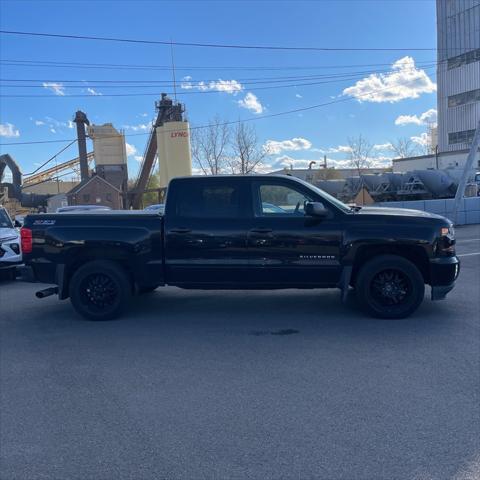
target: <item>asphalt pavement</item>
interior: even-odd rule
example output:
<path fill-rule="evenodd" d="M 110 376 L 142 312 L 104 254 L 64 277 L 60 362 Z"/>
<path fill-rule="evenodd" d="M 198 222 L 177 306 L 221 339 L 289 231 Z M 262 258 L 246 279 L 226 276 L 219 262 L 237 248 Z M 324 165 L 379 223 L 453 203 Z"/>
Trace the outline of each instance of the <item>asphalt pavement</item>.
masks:
<path fill-rule="evenodd" d="M 480 478 L 480 226 L 458 228 L 458 252 L 463 263 L 457 286 L 444 301 L 431 302 L 428 297 L 413 318 L 397 321 L 374 320 L 357 311 L 353 295 L 344 306 L 337 290 L 234 292 L 187 291 L 168 287 L 136 299 L 129 314 L 117 321 L 96 323 L 80 319 L 67 301 L 58 301 L 55 296 L 38 301 L 33 293 L 42 286 L 17 282 L 0 283 L 0 394 L 0 476 L 1 480 L 234 479 L 343 479 L 471 480 Z"/>

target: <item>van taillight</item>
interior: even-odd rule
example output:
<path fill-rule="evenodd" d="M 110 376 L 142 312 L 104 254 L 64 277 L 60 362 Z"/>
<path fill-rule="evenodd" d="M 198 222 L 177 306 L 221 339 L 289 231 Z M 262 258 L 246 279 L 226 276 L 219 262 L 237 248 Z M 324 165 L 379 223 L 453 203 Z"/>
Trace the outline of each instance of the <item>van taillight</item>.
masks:
<path fill-rule="evenodd" d="M 21 243 L 22 253 L 31 253 L 32 251 L 32 230 L 28 228 L 23 227 L 22 229 L 21 227 Z"/>

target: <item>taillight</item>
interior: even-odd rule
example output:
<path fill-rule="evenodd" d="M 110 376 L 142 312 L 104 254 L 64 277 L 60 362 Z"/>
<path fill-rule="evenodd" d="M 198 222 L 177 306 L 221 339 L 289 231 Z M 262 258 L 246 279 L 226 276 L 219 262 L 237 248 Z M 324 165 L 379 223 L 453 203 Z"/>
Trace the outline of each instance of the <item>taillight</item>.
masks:
<path fill-rule="evenodd" d="M 32 251 L 32 230 L 28 228 L 22 227 L 21 230 L 21 245 L 22 253 L 31 253 Z"/>

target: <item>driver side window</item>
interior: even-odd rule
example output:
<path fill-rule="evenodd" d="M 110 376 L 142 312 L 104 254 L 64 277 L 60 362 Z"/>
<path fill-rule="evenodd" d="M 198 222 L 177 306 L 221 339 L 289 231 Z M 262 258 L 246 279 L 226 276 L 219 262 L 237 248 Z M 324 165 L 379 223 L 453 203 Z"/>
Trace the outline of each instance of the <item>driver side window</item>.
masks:
<path fill-rule="evenodd" d="M 260 215 L 265 216 L 274 216 L 278 215 L 287 216 L 304 216 L 304 211 L 305 203 L 312 200 L 306 196 L 301 192 L 293 188 L 281 185 L 269 184 L 264 184 L 259 186 L 259 205 Z"/>

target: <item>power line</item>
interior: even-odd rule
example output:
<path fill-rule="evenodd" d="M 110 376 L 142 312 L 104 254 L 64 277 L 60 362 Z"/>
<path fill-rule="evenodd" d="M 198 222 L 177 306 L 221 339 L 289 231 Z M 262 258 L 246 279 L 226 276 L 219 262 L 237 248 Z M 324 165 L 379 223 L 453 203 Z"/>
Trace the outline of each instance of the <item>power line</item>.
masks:
<path fill-rule="evenodd" d="M 78 140 L 76 139 L 72 141 L 71 141 L 68 145 L 64 147 L 58 152 L 42 164 L 35 170 L 32 172 L 23 174 L 23 175 L 28 176 L 34 175 L 36 173 L 42 168 L 50 162 L 55 159 L 55 158 L 66 150 Z"/>
<path fill-rule="evenodd" d="M 289 76 L 253 77 L 230 79 L 224 79 L 220 78 L 212 79 L 199 79 L 195 80 L 186 78 L 181 82 L 195 87 L 202 87 L 204 83 L 219 82 L 236 82 L 244 84 L 279 83 L 295 80 L 300 80 L 340 78 L 351 78 L 371 74 L 392 73 L 391 69 L 386 70 L 364 70 L 345 72 L 332 72 L 324 74 Z M 172 82 L 168 80 L 124 80 L 84 79 L 80 80 L 66 79 L 10 79 L 0 78 L 0 82 L 20 82 L 24 83 L 31 82 L 43 82 L 39 85 L 1 85 L 4 87 L 20 87 L 24 88 L 31 87 L 45 87 L 42 83 L 74 83 L 79 85 L 68 85 L 69 88 L 104 87 L 111 87 L 113 88 L 139 86 L 139 87 L 171 86 Z M 419 68 L 430 68 L 436 65 L 436 61 L 420 66 L 419 64 L 412 67 L 403 68 L 403 70 L 416 70 Z M 95 83 L 101 84 L 103 85 L 95 85 Z M 135 83 L 141 84 L 143 85 L 135 85 Z"/>
<path fill-rule="evenodd" d="M 30 60 L 12 60 L 2 59 L 0 64 L 11 66 L 24 66 L 49 67 L 54 68 L 58 67 L 75 68 L 95 68 L 116 69 L 149 70 L 161 70 L 170 71 L 172 67 L 161 65 L 147 65 L 125 64 L 91 63 Z M 335 68 L 347 68 L 368 67 L 391 66 L 392 62 L 387 63 L 361 64 L 329 65 L 299 66 L 201 66 L 176 66 L 177 71 L 184 70 L 188 71 L 201 70 L 234 70 L 232 71 L 243 70 L 274 71 L 299 70 L 309 70 Z M 435 63 L 435 60 L 422 61 L 418 61 L 417 65 L 428 63 Z M 446 62 L 445 59 L 439 62 Z"/>
<path fill-rule="evenodd" d="M 43 94 L 1 94 L 0 98 L 64 98 L 94 98 L 125 97 L 152 96 L 158 96 L 158 93 L 134 92 L 136 93 L 112 93 L 80 94 L 47 95 Z M 350 81 L 363 76 L 357 75 L 356 77 L 321 81 L 282 85 L 262 86 L 256 87 L 258 86 L 249 87 L 248 90 L 252 91 L 277 89 L 280 88 L 293 88 L 341 82 Z M 191 91 L 198 87 L 193 86 L 186 91 L 178 92 L 178 95 L 213 94 L 211 93 L 233 93 L 221 88 L 209 88 L 205 90 Z M 234 90 L 239 93 L 245 89 Z M 171 92 L 167 92 L 168 96 L 172 94 Z M 90 87 L 88 84 L 84 88 Z"/>
<path fill-rule="evenodd" d="M 367 97 L 373 94 L 399 87 L 396 85 L 388 87 L 374 90 L 352 97 L 343 98 L 309 106 L 275 113 L 246 118 L 241 120 L 224 122 L 218 125 L 228 125 L 237 124 L 240 122 L 247 122 L 260 120 L 270 118 L 274 118 L 285 115 L 307 111 L 327 106 L 334 104 L 341 103 L 353 100 L 359 97 Z M 19 142 L 5 143 L 0 143 L 0 146 L 15 145 L 37 144 L 42 143 L 62 143 L 71 141 L 71 139 L 66 140 L 46 141 Z M 204 125 L 190 127 L 190 130 L 195 130 L 209 127 L 212 125 L 208 124 Z M 150 135 L 150 132 L 125 135 L 125 137 L 142 136 Z M 167 129 L 165 133 L 169 132 Z M 405 82 L 404 85 L 409 82 Z"/>
<path fill-rule="evenodd" d="M 436 51 L 436 48 L 428 47 L 414 48 L 408 47 L 398 48 L 376 47 L 314 47 L 310 46 L 306 47 L 259 45 L 225 44 L 213 43 L 179 42 L 125 38 L 115 37 L 107 37 L 80 35 L 75 35 L 59 34 L 36 32 L 18 31 L 0 30 L 0 34 L 22 36 L 26 36 L 56 38 L 97 41 L 116 42 L 138 44 L 148 44 L 169 46 L 171 45 L 189 47 L 232 49 L 263 50 L 286 51 Z"/>

